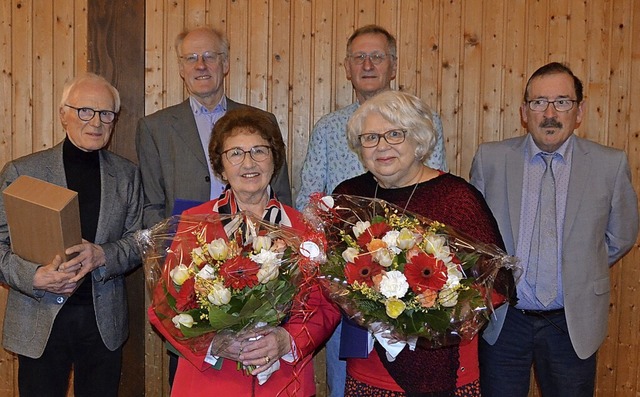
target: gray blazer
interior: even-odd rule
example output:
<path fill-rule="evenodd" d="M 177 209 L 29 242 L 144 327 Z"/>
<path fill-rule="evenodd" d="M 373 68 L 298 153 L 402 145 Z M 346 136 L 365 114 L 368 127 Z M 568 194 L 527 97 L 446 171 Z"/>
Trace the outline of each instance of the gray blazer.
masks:
<path fill-rule="evenodd" d="M 114 350 L 124 343 L 128 335 L 128 322 L 125 283 L 124 276 L 140 263 L 140 256 L 134 240 L 134 232 L 141 228 L 143 198 L 139 171 L 133 163 L 103 149 L 100 153 L 101 195 L 100 210 L 95 240 L 104 250 L 106 257 L 106 265 L 94 270 L 85 282 L 93 282 L 93 301 L 99 331 L 107 348 Z M 34 275 L 40 264 L 29 262 L 12 253 L 3 200 L 0 194 L 0 270 L 10 288 L 4 321 L 3 344 L 7 350 L 35 359 L 41 356 L 47 343 L 54 320 L 65 302 L 67 297 L 32 288 Z M 66 187 L 66 180 L 62 156 L 62 143 L 53 148 L 32 154 L 7 163 L 0 175 L 0 187 L 2 191 L 20 175 L 27 175 Z M 34 236 L 34 244 L 40 239 L 47 236 Z"/>
<path fill-rule="evenodd" d="M 624 152 L 583 139 L 575 136 L 563 234 L 562 275 L 564 304 L 569 333 L 574 349 L 580 358 L 585 359 L 597 351 L 606 334 L 610 292 L 609 268 L 634 245 L 638 232 L 638 206 L 637 197 L 632 185 L 629 166 Z M 508 254 L 515 254 L 519 229 L 524 161 L 525 136 L 498 142 L 487 143 L 480 146 L 474 158 L 471 170 L 471 183 L 482 192 L 498 223 Z M 492 321 L 483 336 L 491 345 L 497 340 L 506 314 L 506 305 Z"/>
<path fill-rule="evenodd" d="M 144 209 L 144 226 L 149 227 L 171 215 L 175 199 L 183 199 L 203 202 L 210 200 L 210 186 L 208 165 L 201 143 L 189 99 L 181 103 L 164 109 L 140 119 L 137 126 L 136 141 L 136 148 L 142 176 L 145 200 Z M 291 194 L 286 159 L 284 165 L 271 183 L 279 202 L 291 205 Z M 247 106 L 227 99 L 228 110 Z M 274 115 L 269 113 L 270 117 L 277 123 Z"/>

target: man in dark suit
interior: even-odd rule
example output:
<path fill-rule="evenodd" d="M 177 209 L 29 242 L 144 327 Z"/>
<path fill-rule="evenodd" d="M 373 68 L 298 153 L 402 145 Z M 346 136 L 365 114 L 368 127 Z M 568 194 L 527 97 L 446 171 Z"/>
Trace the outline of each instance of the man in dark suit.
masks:
<path fill-rule="evenodd" d="M 543 396 L 583 397 L 593 395 L 596 366 L 596 352 L 606 335 L 610 293 L 609 268 L 635 244 L 638 231 L 637 196 L 633 189 L 626 153 L 574 136 L 574 130 L 581 124 L 584 109 L 582 82 L 564 65 L 554 62 L 541 67 L 529 78 L 520 112 L 529 133 L 525 136 L 480 145 L 471 168 L 471 183 L 483 193 L 498 222 L 508 253 L 519 257 L 524 271 L 517 284 L 518 305 L 499 308 L 484 334 L 480 345 L 481 383 L 483 396 L 527 397 L 532 363 Z"/>
<path fill-rule="evenodd" d="M 81 228 L 83 243 L 67 248 L 66 254 L 76 256 L 64 263 L 58 255 L 48 263 L 33 263 L 22 258 L 12 252 L 3 199 L 0 194 L 0 270 L 10 288 L 4 321 L 3 344 L 6 349 L 19 355 L 18 383 L 21 396 L 66 396 L 71 367 L 74 371 L 74 392 L 76 396 L 117 396 L 120 377 L 122 346 L 128 335 L 128 322 L 124 275 L 140 263 L 139 251 L 136 247 L 134 232 L 141 228 L 143 197 L 139 171 L 134 164 L 104 149 L 108 143 L 120 106 L 119 92 L 102 77 L 87 73 L 74 79 L 64 89 L 58 113 L 67 136 L 64 141 L 52 148 L 17 159 L 6 164 L 0 176 L 0 186 L 3 190 L 21 175 L 28 175 L 78 192 Z M 32 236 L 34 246 L 47 235 Z"/>
<path fill-rule="evenodd" d="M 181 33 L 176 40 L 176 45 L 180 74 L 190 95 L 188 99 L 177 105 L 166 108 L 143 118 L 137 124 L 136 147 L 140 165 L 145 195 L 144 224 L 149 227 L 172 214 L 175 200 L 182 199 L 202 202 L 219 197 L 227 182 L 218 180 L 212 170 L 208 152 L 208 145 L 213 125 L 229 110 L 245 106 L 231 100 L 224 95 L 224 79 L 229 71 L 229 44 L 227 38 L 219 31 L 204 27 Z M 291 195 L 286 161 L 271 183 L 280 202 L 291 205 Z M 270 117 L 277 123 L 274 115 L 269 113 Z"/>

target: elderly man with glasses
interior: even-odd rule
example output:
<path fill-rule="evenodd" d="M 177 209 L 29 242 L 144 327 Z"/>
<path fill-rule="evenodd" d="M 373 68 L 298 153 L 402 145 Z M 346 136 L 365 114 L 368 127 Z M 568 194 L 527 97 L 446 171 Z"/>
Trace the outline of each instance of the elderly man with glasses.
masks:
<path fill-rule="evenodd" d="M 638 231 L 637 196 L 633 189 L 627 157 L 624 152 L 580 138 L 573 133 L 581 125 L 585 108 L 582 83 L 566 65 L 554 62 L 541 67 L 528 80 L 520 113 L 528 132 L 522 136 L 480 145 L 473 162 L 470 182 L 482 192 L 497 221 L 508 253 L 520 258 L 524 273 L 517 282 L 518 303 L 514 306 L 502 306 L 496 311 L 480 345 L 481 384 L 483 397 L 502 396 L 525 397 L 529 394 L 530 373 L 532 364 L 543 396 L 583 397 L 593 395 L 596 369 L 596 353 L 606 334 L 610 292 L 609 268 L 634 245 Z"/>
<path fill-rule="evenodd" d="M 349 149 L 346 130 L 347 122 L 353 113 L 368 99 L 383 91 L 391 89 L 391 81 L 395 79 L 397 67 L 397 47 L 395 37 L 382 27 L 375 25 L 366 25 L 356 30 L 347 41 L 347 53 L 344 61 L 344 65 L 347 79 L 351 81 L 356 95 L 356 102 L 348 106 L 323 116 L 315 125 L 312 131 L 305 161 L 301 173 L 301 187 L 296 199 L 296 206 L 300 211 L 308 204 L 310 195 L 315 192 L 331 193 L 336 186 L 342 182 L 366 172 L 357 155 Z M 343 327 L 339 326 L 327 345 L 327 376 L 331 397 L 343 397 L 346 375 L 346 363 L 339 359 L 340 333 Z M 437 137 L 436 147 L 424 163 L 435 169 L 447 170 L 441 119 L 435 113 L 433 119 Z"/>
<path fill-rule="evenodd" d="M 128 335 L 128 323 L 125 284 L 125 275 L 140 263 L 140 256 L 133 233 L 141 228 L 143 197 L 139 171 L 133 163 L 105 149 L 111 136 L 120 106 L 119 92 L 101 76 L 86 74 L 77 77 L 65 86 L 59 109 L 60 120 L 66 133 L 65 141 L 51 148 L 14 160 L 6 164 L 0 176 L 0 185 L 3 190 L 23 174 L 77 191 L 78 197 L 82 243 L 67 248 L 65 254 L 73 259 L 65 261 L 58 255 L 47 263 L 33 263 L 12 252 L 3 198 L 0 194 L 0 271 L 10 288 L 4 322 L 3 346 L 18 355 L 18 383 L 21 396 L 65 396 L 67 392 L 71 368 L 74 372 L 74 395 L 79 396 L 117 396 L 121 369 L 122 347 Z M 44 235 L 33 235 L 33 246 L 38 247 L 40 241 L 49 237 Z"/>

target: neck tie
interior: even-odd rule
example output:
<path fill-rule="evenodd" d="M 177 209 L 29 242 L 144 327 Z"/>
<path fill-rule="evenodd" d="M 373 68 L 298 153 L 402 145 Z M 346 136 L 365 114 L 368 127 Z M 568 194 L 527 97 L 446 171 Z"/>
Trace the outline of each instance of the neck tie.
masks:
<path fill-rule="evenodd" d="M 554 154 L 539 153 L 545 162 L 546 166 L 541 182 L 540 194 L 530 250 L 529 265 L 526 278 L 528 283 L 534 287 L 537 299 L 546 307 L 557 297 L 557 234 L 555 178 L 553 174 L 552 165 Z"/>

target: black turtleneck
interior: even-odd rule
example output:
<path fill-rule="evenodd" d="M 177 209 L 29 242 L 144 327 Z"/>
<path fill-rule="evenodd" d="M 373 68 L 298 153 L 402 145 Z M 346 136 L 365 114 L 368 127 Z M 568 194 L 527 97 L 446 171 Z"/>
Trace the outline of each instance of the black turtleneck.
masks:
<path fill-rule="evenodd" d="M 76 147 L 67 137 L 63 144 L 63 161 L 66 179 L 68 188 L 78 193 L 78 197 L 82 238 L 90 242 L 94 242 L 96 233 L 100 209 L 101 193 L 100 162 L 99 151 L 86 152 Z M 68 303 L 87 304 L 92 304 L 92 292 L 90 278 L 83 281 L 76 291 L 69 299 Z"/>

